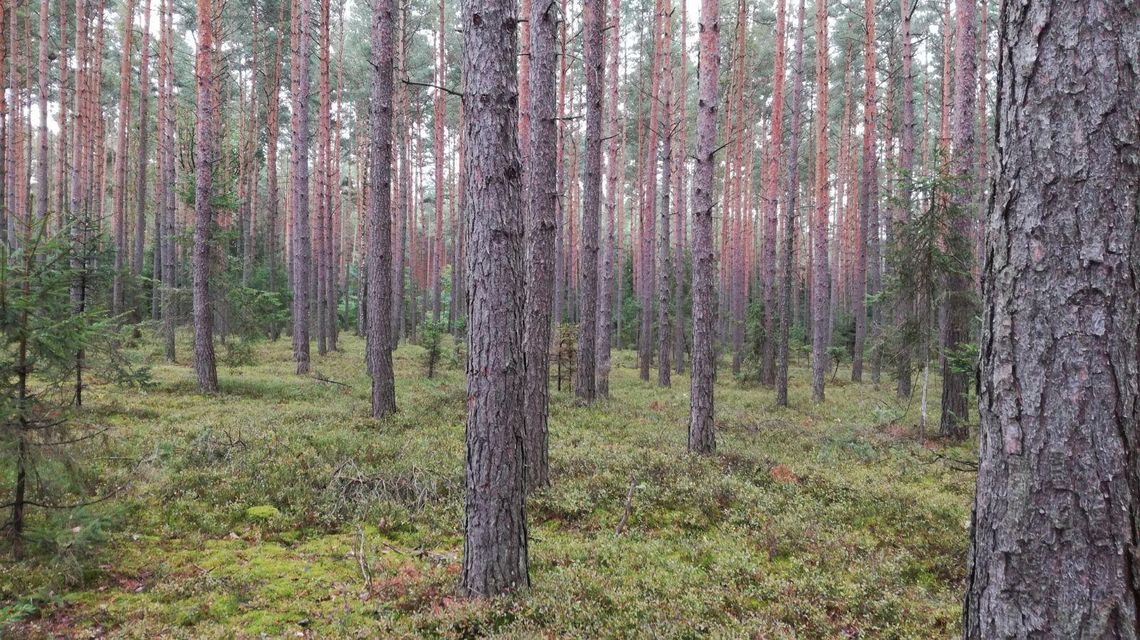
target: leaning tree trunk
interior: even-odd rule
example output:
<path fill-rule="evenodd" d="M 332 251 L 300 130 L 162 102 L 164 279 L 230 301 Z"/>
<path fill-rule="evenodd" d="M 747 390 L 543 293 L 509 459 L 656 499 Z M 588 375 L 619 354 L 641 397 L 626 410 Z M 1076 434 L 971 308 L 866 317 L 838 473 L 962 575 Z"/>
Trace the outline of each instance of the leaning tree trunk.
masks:
<path fill-rule="evenodd" d="M 606 0 L 584 0 L 582 13 L 583 31 L 583 70 L 585 77 L 586 123 L 585 136 L 585 157 L 583 183 L 583 204 L 581 224 L 581 248 L 579 294 L 579 354 L 575 385 L 575 395 L 588 403 L 596 399 L 596 358 L 598 263 L 601 193 L 603 88 L 605 64 L 603 30 L 605 19 Z"/>
<path fill-rule="evenodd" d="M 1140 324 L 1140 212 L 1137 205 L 1140 104 L 1136 34 L 1140 32 L 1140 17 L 1134 5 L 1106 0 L 1045 0 L 1033 3 L 1005 2 L 1002 11 L 997 118 L 998 171 L 988 213 L 980 381 L 980 455 L 963 627 L 965 638 L 1136 638 L 1140 622 L 1140 564 L 1137 560 L 1137 527 L 1140 520 L 1140 477 L 1136 456 L 1140 388 L 1137 328 Z"/>
<path fill-rule="evenodd" d="M 213 174 L 216 164 L 217 137 L 215 111 L 218 105 L 213 65 L 215 53 L 213 16 L 214 9 L 211 0 L 198 0 L 198 43 L 195 79 L 196 84 L 197 118 L 195 137 L 195 221 L 192 263 L 193 293 L 194 359 L 199 390 L 204 393 L 217 393 L 218 384 L 212 335 L 213 312 L 209 290 L 210 268 L 210 239 L 213 222 Z"/>
<path fill-rule="evenodd" d="M 464 148 L 466 152 L 464 182 L 464 217 L 468 226 L 468 302 L 469 336 L 465 492 L 465 514 L 461 590 L 467 597 L 488 597 L 529 587 L 525 502 L 523 309 L 524 301 L 523 226 L 517 130 L 517 6 L 513 0 L 466 0 L 463 5 Z"/>
<path fill-rule="evenodd" d="M 942 436 L 954 439 L 964 439 L 968 434 L 968 402 L 970 373 L 962 369 L 954 354 L 969 338 L 969 323 L 974 314 L 974 300 L 970 233 L 975 216 L 974 182 L 976 151 L 976 59 L 975 2 L 958 2 L 955 59 L 955 84 L 952 132 L 953 148 L 951 159 L 951 175 L 961 177 L 949 201 L 954 215 L 947 241 L 948 249 L 956 261 L 946 279 L 946 294 L 945 303 L 946 319 L 943 348 L 943 381 L 940 432 Z"/>
<path fill-rule="evenodd" d="M 368 244 L 366 263 L 368 296 L 366 317 L 367 357 L 368 371 L 372 379 L 372 417 L 383 418 L 396 412 L 393 366 L 390 307 L 392 303 L 391 271 L 392 265 L 391 218 L 392 130 L 393 107 L 394 11 L 393 0 L 374 0 L 371 30 L 373 72 L 370 107 L 369 196 L 367 200 L 369 230 L 366 236 Z"/>
<path fill-rule="evenodd" d="M 553 301 L 556 219 L 558 185 L 556 152 L 557 140 L 557 92 L 555 84 L 557 9 L 553 3 L 533 2 L 529 16 L 530 56 L 529 75 L 530 107 L 528 166 L 525 175 L 528 182 L 525 191 L 527 202 L 525 324 L 524 347 L 526 362 L 525 385 L 525 438 L 526 484 L 529 490 L 544 486 L 549 482 L 548 459 L 548 385 Z"/>
<path fill-rule="evenodd" d="M 699 30 L 700 38 L 698 77 L 698 104 L 696 166 L 693 179 L 693 345 L 691 387 L 691 405 L 688 444 L 690 452 L 707 454 L 715 451 L 714 412 L 714 387 L 717 358 L 715 342 L 716 320 L 716 255 L 713 248 L 713 181 L 715 165 L 717 107 L 718 103 L 717 80 L 719 61 L 719 31 L 718 4 L 716 0 L 702 0 Z"/>

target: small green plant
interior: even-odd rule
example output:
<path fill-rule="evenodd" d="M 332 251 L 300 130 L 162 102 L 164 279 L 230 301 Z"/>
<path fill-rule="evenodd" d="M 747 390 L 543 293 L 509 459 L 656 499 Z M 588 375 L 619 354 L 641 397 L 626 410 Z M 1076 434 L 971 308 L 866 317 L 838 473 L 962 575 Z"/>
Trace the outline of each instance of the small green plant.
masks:
<path fill-rule="evenodd" d="M 420 344 L 425 350 L 425 363 L 428 379 L 434 378 L 435 372 L 442 355 L 442 337 L 445 332 L 445 324 L 429 320 L 421 323 L 420 334 Z"/>

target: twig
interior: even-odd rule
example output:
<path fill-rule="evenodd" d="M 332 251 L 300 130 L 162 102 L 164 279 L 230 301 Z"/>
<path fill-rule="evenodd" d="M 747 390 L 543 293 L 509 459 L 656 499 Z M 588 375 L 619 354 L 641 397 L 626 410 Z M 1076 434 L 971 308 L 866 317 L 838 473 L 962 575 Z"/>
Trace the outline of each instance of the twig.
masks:
<path fill-rule="evenodd" d="M 623 514 L 615 530 L 615 537 L 621 535 L 627 523 L 632 511 L 632 504 L 636 483 L 636 477 L 631 474 L 629 487 L 625 501 Z"/>
<path fill-rule="evenodd" d="M 349 387 L 352 385 L 334 380 L 329 379 L 324 377 L 319 374 L 314 374 L 313 378 L 321 382 L 338 385 L 345 387 Z"/>
<path fill-rule="evenodd" d="M 451 89 L 430 83 L 419 82 L 408 79 L 402 79 L 402 83 L 410 85 L 437 89 L 445 92 L 451 95 L 463 98 L 464 94 Z"/>

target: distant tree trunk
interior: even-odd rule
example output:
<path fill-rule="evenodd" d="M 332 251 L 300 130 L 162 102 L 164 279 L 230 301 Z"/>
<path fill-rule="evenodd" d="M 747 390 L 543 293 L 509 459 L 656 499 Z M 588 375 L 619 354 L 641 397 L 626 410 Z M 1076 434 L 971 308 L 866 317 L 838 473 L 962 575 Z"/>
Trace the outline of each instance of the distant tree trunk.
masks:
<path fill-rule="evenodd" d="M 1140 181 L 1136 166 L 1140 101 L 1135 34 L 1140 32 L 1140 15 L 1133 4 L 1104 1 L 1051 0 L 1029 4 L 1003 2 L 999 49 L 996 180 L 989 210 L 981 342 L 979 464 L 963 615 L 964 637 L 1136 638 L 1138 625 L 1137 523 L 1140 518 L 1140 482 L 1136 460 L 1140 287 L 1136 278 L 1140 232 L 1137 203 Z M 959 13 L 959 35 L 970 49 L 972 22 Z M 969 110 L 955 108 L 955 127 L 964 126 Z M 963 96 L 958 79 L 957 104 L 969 106 L 973 99 Z M 973 157 L 976 147 L 955 145 L 955 151 Z M 973 66 L 959 54 L 957 65 Z"/>
<path fill-rule="evenodd" d="M 601 247 L 597 295 L 598 299 L 595 374 L 596 396 L 603 398 L 609 398 L 609 377 L 611 366 L 611 349 L 613 321 L 616 235 L 619 231 L 616 213 L 619 199 L 619 180 L 623 172 L 620 164 L 621 124 L 618 108 L 619 86 L 618 69 L 620 46 L 620 0 L 610 0 L 610 19 L 606 74 L 609 82 L 609 99 L 607 119 L 608 137 L 606 177 L 607 188 L 606 217 L 606 227 L 601 237 Z M 617 277 L 622 277 L 619 270 Z"/>
<path fill-rule="evenodd" d="M 310 366 L 309 313 L 311 246 L 309 215 L 309 175 L 308 158 L 309 136 L 308 110 L 309 94 L 309 46 L 310 0 L 293 0 L 292 96 L 291 175 L 292 240 L 293 312 L 293 349 L 297 375 L 308 374 Z"/>
<path fill-rule="evenodd" d="M 945 437 L 963 440 L 967 435 L 968 405 L 970 373 L 959 368 L 956 363 L 955 352 L 969 340 L 969 324 L 975 308 L 973 295 L 971 229 L 975 216 L 973 208 L 976 203 L 973 179 L 976 169 L 976 10 L 975 1 L 957 3 L 957 24 L 956 37 L 951 175 L 960 177 L 950 203 L 956 214 L 945 242 L 956 263 L 946 278 L 946 327 L 943 348 L 943 380 L 940 434 Z"/>
<path fill-rule="evenodd" d="M 442 267 L 445 260 L 443 232 L 443 205 L 446 180 L 444 174 L 444 152 L 445 120 L 446 114 L 444 92 L 437 87 L 434 98 L 433 128 L 434 134 L 434 182 L 435 202 L 434 257 L 431 277 L 433 290 L 432 313 L 432 321 L 439 324 L 441 316 L 442 292 Z M 444 59 L 444 2 L 439 0 L 439 27 L 437 31 L 436 56 L 436 83 L 439 88 L 445 86 Z"/>
<path fill-rule="evenodd" d="M 314 257 L 316 298 L 315 303 L 317 353 L 322 356 L 328 353 L 328 338 L 331 333 L 330 318 L 327 312 L 330 299 L 334 297 L 331 292 L 333 269 L 331 263 L 331 186 L 328 182 L 331 150 L 330 26 L 330 0 L 318 0 L 320 7 L 320 16 L 318 32 L 318 85 L 319 99 L 317 125 L 315 208 L 315 253 Z"/>
<path fill-rule="evenodd" d="M 860 180 L 858 238 L 855 289 L 852 294 L 856 326 L 852 374 L 852 380 L 858 382 L 862 381 L 867 332 L 867 296 L 875 293 L 875 274 L 878 269 L 877 185 L 877 151 L 875 145 L 876 92 L 874 0 L 865 0 L 864 76 L 865 74 L 863 122 L 862 170 Z M 876 356 L 872 354 L 872 381 L 877 383 Z M 873 345 L 877 340 L 873 319 L 871 337 Z"/>
<path fill-rule="evenodd" d="M 135 0 L 126 0 L 123 22 L 122 47 L 119 74 L 119 90 L 117 132 L 113 171 L 113 203 L 112 218 L 114 254 L 112 302 L 112 314 L 117 315 L 124 310 L 125 286 L 124 280 L 127 258 L 126 226 L 125 209 L 127 182 L 127 165 L 126 160 L 130 119 L 130 106 L 131 92 L 130 87 L 131 49 Z"/>
<path fill-rule="evenodd" d="M 901 0 L 902 88 L 902 117 L 900 138 L 898 203 L 895 215 L 896 226 L 904 224 L 909 218 L 912 201 L 915 145 L 914 132 L 915 125 L 914 102 L 913 53 L 910 30 L 910 16 L 912 0 Z M 902 292 L 896 303 L 896 321 L 903 333 L 903 338 L 899 340 L 897 359 L 897 396 L 901 399 L 911 397 L 911 348 L 907 343 L 906 328 L 912 317 L 915 300 L 911 292 Z"/>
<path fill-rule="evenodd" d="M 714 412 L 714 387 L 717 358 L 715 342 L 716 318 L 716 255 L 713 248 L 713 200 L 714 154 L 716 149 L 717 85 L 719 58 L 719 35 L 718 4 L 716 0 L 702 0 L 699 28 L 700 40 L 698 75 L 699 94 L 698 99 L 696 166 L 693 179 L 693 342 L 690 415 L 688 445 L 690 452 L 706 454 L 715 451 Z"/>
<path fill-rule="evenodd" d="M 657 258 L 658 264 L 657 291 L 658 387 L 671 387 L 671 366 L 670 362 L 672 331 L 669 320 L 672 267 L 670 263 L 671 244 L 670 237 L 670 195 L 672 187 L 672 140 L 673 134 L 671 29 L 673 16 L 669 13 L 663 17 L 662 32 L 661 78 L 662 128 L 663 143 L 661 149 L 662 180 L 661 199 L 659 210 Z"/>
<path fill-rule="evenodd" d="M 278 154 L 280 99 L 279 95 L 284 39 L 284 15 L 286 3 L 281 0 L 275 28 L 276 46 L 268 85 L 265 90 L 267 116 L 266 153 L 266 175 L 267 197 L 266 228 L 266 263 L 268 275 L 268 287 L 271 292 L 277 292 L 278 224 L 278 216 L 280 201 L 278 179 Z M 271 329 L 271 338 L 275 340 L 279 337 L 280 328 L 275 324 Z"/>
<path fill-rule="evenodd" d="M 764 198 L 762 202 L 764 211 L 763 248 L 761 274 L 764 299 L 764 313 L 766 334 L 777 324 L 773 320 L 780 315 L 779 337 L 766 335 L 766 341 L 775 343 L 776 367 L 774 381 L 777 388 L 777 403 L 786 407 L 787 383 L 787 352 L 786 331 L 782 299 L 777 312 L 775 273 L 778 220 L 778 194 L 780 149 L 782 141 L 784 108 L 786 39 L 786 0 L 777 0 L 773 86 L 770 133 L 767 150 L 767 161 L 764 173 Z M 783 280 L 791 275 L 787 264 L 790 245 L 784 248 L 784 267 L 781 271 L 781 289 L 791 291 Z M 787 224 L 794 219 L 795 212 L 785 203 Z M 789 165 L 787 169 L 791 175 L 795 175 L 796 167 Z M 786 238 L 792 238 L 790 226 L 785 233 Z M 765 363 L 764 370 L 770 370 Z"/>
<path fill-rule="evenodd" d="M 149 75 L 150 47 L 150 22 L 151 4 L 150 0 L 144 0 L 144 16 L 140 55 L 138 122 L 138 150 L 136 176 L 136 211 L 134 233 L 134 256 L 131 265 L 131 272 L 135 282 L 141 283 L 142 270 L 145 254 L 145 238 L 147 203 L 147 175 L 150 121 L 148 115 L 150 86 Z M 137 320 L 142 318 L 143 298 L 140 294 L 136 302 Z M 155 254 L 159 254 L 157 236 L 155 242 Z"/>
<path fill-rule="evenodd" d="M 162 309 L 164 352 L 167 361 L 175 362 L 175 333 L 177 322 L 177 295 L 175 241 L 176 194 L 175 139 L 176 124 L 174 114 L 173 75 L 173 0 L 160 1 L 164 8 L 160 11 L 161 33 L 160 53 L 159 120 L 159 154 L 160 166 L 157 178 L 159 197 L 159 209 L 155 216 L 161 217 L 162 267 Z"/>
<path fill-rule="evenodd" d="M 602 122 L 605 60 L 603 32 L 606 13 L 606 0 L 583 0 L 583 67 L 585 78 L 586 103 L 585 160 L 583 180 L 583 202 L 581 228 L 581 256 L 579 268 L 579 308 L 578 365 L 576 370 L 575 395 L 589 403 L 596 399 L 596 355 L 598 276 L 602 164 Z"/>
<path fill-rule="evenodd" d="M 662 54 L 662 24 L 666 11 L 663 0 L 658 0 L 654 19 L 652 64 L 651 101 L 646 142 L 643 159 L 645 166 L 642 177 L 643 198 L 640 213 L 640 307 L 639 356 L 639 375 L 642 380 L 648 381 L 650 368 L 653 357 L 653 305 L 656 277 L 654 246 L 656 219 L 657 177 L 659 117 L 658 99 L 660 90 L 660 58 Z"/>
<path fill-rule="evenodd" d="M 394 117 L 398 118 L 399 127 L 395 135 L 399 136 L 399 168 L 395 217 L 396 227 L 394 238 L 391 304 L 391 324 L 390 347 L 393 351 L 397 347 L 402 332 L 404 315 L 405 271 L 407 240 L 407 225 L 411 185 L 411 171 L 409 158 L 410 140 L 410 124 L 407 87 L 401 82 L 395 84 L 396 101 Z M 395 69 L 401 78 L 406 77 L 405 33 L 406 29 L 405 10 L 401 0 L 397 0 L 397 29 L 395 39 Z"/>
<path fill-rule="evenodd" d="M 367 324 L 367 362 L 372 381 L 371 411 L 374 418 L 384 418 L 395 412 L 396 405 L 391 347 L 392 264 L 391 211 L 393 63 L 395 43 L 394 28 L 395 17 L 393 0 L 374 0 L 371 27 L 372 70 L 369 122 L 370 130 L 368 159 L 369 186 L 370 192 L 367 201 L 369 230 L 367 234 L 368 250 L 366 261 L 368 288 L 366 320 Z"/>
<path fill-rule="evenodd" d="M 828 54 L 827 11 L 826 0 L 817 0 L 816 19 L 816 68 L 817 96 L 815 138 L 816 145 L 814 215 L 811 226 L 812 246 L 812 304 L 813 344 L 812 348 L 813 400 L 818 403 L 824 400 L 824 377 L 828 361 L 828 310 L 831 302 L 828 266 L 828 245 L 829 201 L 827 161 L 828 157 Z"/>
<path fill-rule="evenodd" d="M 209 289 L 211 260 L 210 249 L 213 222 L 213 174 L 217 161 L 216 153 L 218 146 L 215 113 L 218 103 L 214 72 L 214 7 L 211 0 L 197 0 L 197 32 L 198 42 L 195 71 L 197 116 L 195 131 L 195 220 L 192 268 L 193 278 L 194 363 L 200 392 L 210 394 L 218 392 L 218 384 L 212 335 L 213 312 Z"/>
<path fill-rule="evenodd" d="M 529 587 L 525 502 L 523 309 L 524 299 L 523 234 L 516 106 L 517 4 L 512 0 L 468 0 L 463 4 L 465 149 L 467 155 L 464 189 L 465 218 L 468 226 L 469 332 L 465 527 L 461 591 L 470 598 L 488 597 Z"/>
<path fill-rule="evenodd" d="M 673 171 L 674 189 L 673 200 L 675 212 L 673 300 L 673 364 L 677 373 L 683 373 L 685 369 L 684 362 L 685 346 L 683 302 L 685 267 L 684 256 L 686 220 L 686 204 L 684 194 L 685 163 L 687 154 L 687 73 L 688 65 L 687 42 L 687 18 L 686 3 L 681 2 L 681 30 L 679 71 L 673 101 L 677 109 L 676 141 L 673 148 Z"/>
<path fill-rule="evenodd" d="M 48 130 L 47 126 L 48 72 L 49 3 L 45 0 L 41 4 L 39 12 L 38 91 L 38 109 L 39 113 L 38 132 L 38 146 L 36 168 L 35 217 L 36 223 L 43 222 L 47 214 L 48 196 Z"/>
<path fill-rule="evenodd" d="M 777 385 L 777 405 L 788 406 L 789 333 L 792 308 L 792 283 L 794 276 L 793 249 L 796 225 L 795 220 L 799 187 L 799 155 L 803 94 L 803 60 L 805 1 L 800 0 L 797 15 L 796 41 L 792 65 L 792 120 L 789 135 L 787 162 L 787 180 L 785 204 L 785 231 L 781 285 L 780 328 Z M 784 22 L 782 2 L 778 21 Z M 769 152 L 777 151 L 774 146 Z M 781 24 L 781 33 L 785 30 Z"/>
<path fill-rule="evenodd" d="M 549 484 L 548 451 L 548 388 L 554 277 L 555 218 L 558 196 L 557 183 L 558 161 L 556 156 L 557 136 L 555 71 L 557 60 L 555 33 L 559 16 L 553 3 L 534 2 L 528 17 L 530 41 L 529 85 L 531 113 L 529 120 L 528 165 L 525 175 L 528 181 L 524 192 L 527 198 L 525 317 L 524 351 L 526 364 L 525 385 L 525 447 L 526 485 L 529 491 Z"/>
<path fill-rule="evenodd" d="M 764 253 L 768 251 L 769 240 L 771 242 L 773 275 L 775 262 L 775 244 L 778 222 L 778 190 L 784 106 L 786 39 L 786 2 L 782 0 L 776 3 L 775 48 L 773 76 L 773 100 L 771 110 L 771 121 L 764 173 Z M 785 310 L 789 305 L 785 292 L 790 293 L 790 288 L 785 285 L 791 274 L 790 253 L 790 243 L 785 242 L 781 272 L 781 295 L 779 311 L 779 335 L 776 341 L 776 364 L 775 379 L 777 402 L 780 406 L 787 406 L 787 383 L 788 351 Z M 790 237 L 791 223 L 795 215 L 790 200 L 785 200 L 786 237 Z M 788 163 L 787 169 L 790 176 L 798 177 L 797 167 Z M 775 286 L 771 281 L 762 283 L 763 288 L 775 290 Z M 788 145 L 799 143 L 793 135 Z M 774 293 L 765 302 L 775 303 Z M 799 152 L 789 149 L 789 155 Z M 762 261 L 768 258 L 764 255 Z"/>

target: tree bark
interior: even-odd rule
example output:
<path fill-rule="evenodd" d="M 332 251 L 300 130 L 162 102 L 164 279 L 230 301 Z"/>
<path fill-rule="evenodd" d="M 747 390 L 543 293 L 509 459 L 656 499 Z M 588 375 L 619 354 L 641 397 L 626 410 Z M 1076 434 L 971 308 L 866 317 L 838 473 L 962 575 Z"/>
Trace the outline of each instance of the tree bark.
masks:
<path fill-rule="evenodd" d="M 606 178 L 607 185 L 606 228 L 602 235 L 597 293 L 598 300 L 595 373 L 596 397 L 609 398 L 609 378 L 611 366 L 611 350 L 613 319 L 615 266 L 615 245 L 619 222 L 616 215 L 619 197 L 619 180 L 624 172 L 621 163 L 621 123 L 618 111 L 618 71 L 620 44 L 620 0 L 610 0 L 610 30 L 607 55 L 607 74 L 609 82 L 609 100 L 607 118 L 608 136 Z M 619 270 L 617 277 L 622 277 Z"/>
<path fill-rule="evenodd" d="M 147 170 L 148 162 L 150 121 L 148 117 L 150 85 L 149 72 L 150 50 L 150 22 L 151 4 L 150 0 L 145 0 L 143 27 L 140 54 L 138 121 L 138 152 L 136 169 L 135 218 L 133 256 L 131 264 L 131 274 L 136 282 L 141 282 L 144 257 L 147 204 Z M 143 298 L 140 294 L 135 305 L 138 319 L 142 317 L 142 306 Z M 155 240 L 156 254 L 158 241 L 156 236 Z"/>
<path fill-rule="evenodd" d="M 910 29 L 910 17 L 912 0 L 900 0 L 902 61 L 902 73 L 901 120 L 899 166 L 899 191 L 895 216 L 896 227 L 905 224 L 909 218 L 912 204 L 915 142 L 914 134 L 915 124 L 914 101 L 913 52 Z M 896 322 L 902 333 L 897 352 L 896 394 L 899 399 L 910 398 L 912 391 L 911 347 L 907 342 L 907 326 L 911 321 L 915 299 L 912 292 L 903 291 L 896 302 Z"/>
<path fill-rule="evenodd" d="M 368 253 L 366 261 L 368 288 L 366 321 L 367 325 L 367 359 L 372 380 L 371 413 L 374 418 L 385 418 L 396 411 L 391 335 L 392 275 L 391 209 L 393 65 L 394 53 L 394 0 L 374 0 L 371 26 L 372 80 L 369 120 L 370 132 L 368 160 L 369 187 L 368 208 Z"/>
<path fill-rule="evenodd" d="M 294 296 L 293 303 L 293 350 L 297 375 L 308 374 L 310 365 L 309 312 L 311 261 L 311 243 L 309 217 L 309 173 L 308 158 L 309 136 L 308 108 L 309 88 L 309 47 L 310 0 L 293 0 L 292 101 L 291 198 L 292 220 L 292 269 Z"/>
<path fill-rule="evenodd" d="M 602 165 L 602 123 L 605 57 L 603 33 L 606 14 L 606 0 L 583 0 L 583 72 L 585 76 L 586 127 L 581 230 L 581 255 L 579 269 L 579 308 L 578 365 L 576 371 L 575 395 L 586 402 L 593 402 L 597 397 L 596 378 L 596 356 L 598 276 Z"/>
<path fill-rule="evenodd" d="M 218 384 L 212 335 L 213 310 L 209 292 L 211 240 L 213 222 L 213 174 L 216 165 L 218 144 L 214 110 L 218 107 L 214 71 L 214 7 L 211 0 L 197 0 L 198 21 L 198 42 L 195 77 L 196 83 L 197 118 L 195 130 L 195 220 L 192 267 L 193 281 L 194 363 L 200 392 L 210 394 L 218 392 Z"/>
<path fill-rule="evenodd" d="M 818 403 L 824 400 L 824 377 L 828 359 L 828 309 L 830 305 L 830 287 L 828 267 L 828 219 L 829 202 L 827 161 L 828 157 L 828 54 L 827 11 L 826 0 L 817 0 L 816 21 L 816 69 L 817 97 L 815 139 L 816 144 L 814 215 L 811 226 L 812 246 L 812 275 L 813 279 L 812 296 L 812 390 L 813 400 Z M 869 9 L 873 12 L 872 0 L 867 0 Z M 873 23 L 873 17 L 867 19 Z"/>
<path fill-rule="evenodd" d="M 714 409 L 714 390 L 717 356 L 715 341 L 716 319 L 716 255 L 713 248 L 713 196 L 714 154 L 716 149 L 717 83 L 719 60 L 719 33 L 718 4 L 716 0 L 702 0 L 699 29 L 700 37 L 698 76 L 699 95 L 698 100 L 696 165 L 693 180 L 693 343 L 690 413 L 688 447 L 691 452 L 705 454 L 715 452 Z"/>
<path fill-rule="evenodd" d="M 965 638 L 1137 638 L 1140 568 L 1137 561 L 1137 524 L 1140 519 L 1140 481 L 1137 464 L 1139 287 L 1136 276 L 1138 266 L 1140 173 L 1136 171 L 1140 114 L 1136 33 L 1140 32 L 1140 18 L 1135 5 L 1108 1 L 1049 0 L 1031 3 L 1004 2 L 1000 28 L 997 118 L 997 174 L 988 212 L 980 377 L 980 450 L 963 623 Z M 959 37 L 969 38 L 969 28 L 959 14 Z M 962 148 L 973 158 L 976 147 Z"/>
<path fill-rule="evenodd" d="M 672 17 L 671 12 L 663 16 L 662 31 L 661 79 L 662 129 L 661 164 L 662 168 L 661 199 L 659 210 L 657 256 L 658 266 L 657 289 L 658 387 L 671 387 L 671 348 L 672 330 L 669 317 L 672 268 L 670 261 L 671 248 L 670 233 L 671 228 L 670 207 L 673 160 L 672 156 L 673 122 L 672 95 L 672 70 L 671 39 Z"/>
<path fill-rule="evenodd" d="M 528 183 L 524 191 L 527 198 L 525 326 L 524 345 L 526 367 L 525 380 L 525 440 L 526 486 L 529 491 L 549 484 L 548 454 L 549 354 L 551 343 L 556 224 L 555 215 L 559 195 L 557 186 L 558 162 L 556 155 L 557 137 L 555 69 L 557 64 L 555 42 L 559 14 L 554 3 L 533 2 L 529 17 L 530 52 L 529 79 L 530 102 L 528 167 L 525 173 Z"/>
<path fill-rule="evenodd" d="M 123 17 L 122 51 L 121 52 L 117 131 L 113 170 L 113 191 L 112 230 L 114 246 L 114 256 L 112 300 L 112 316 L 123 312 L 125 301 L 125 285 L 124 278 L 127 265 L 126 218 L 126 210 L 127 166 L 126 159 L 130 121 L 130 66 L 135 0 L 126 0 L 125 10 Z"/>
<path fill-rule="evenodd" d="M 787 162 L 787 180 L 785 204 L 785 230 L 781 284 L 780 328 L 777 384 L 777 405 L 788 406 L 789 333 L 792 308 L 792 283 L 794 276 L 793 250 L 799 185 L 799 152 L 802 117 L 803 87 L 803 65 L 805 2 L 800 0 L 797 12 L 796 42 L 792 65 L 792 119 L 789 135 Z"/>
<path fill-rule="evenodd" d="M 517 142 L 517 4 L 512 0 L 467 0 L 463 4 L 465 149 L 464 214 L 469 234 L 468 279 L 469 356 L 467 366 L 466 499 L 461 591 L 469 597 L 488 597 L 529 587 L 525 502 L 523 309 L 524 301 L 523 226 L 520 196 L 520 165 Z"/>
<path fill-rule="evenodd" d="M 955 365 L 954 353 L 969 340 L 969 323 L 974 314 L 971 233 L 974 219 L 976 160 L 976 12 L 975 1 L 957 3 L 956 15 L 957 21 L 956 37 L 951 170 L 957 181 L 949 203 L 955 213 L 947 239 L 947 246 L 956 263 L 946 278 L 946 324 L 944 341 L 942 406 L 940 435 L 955 439 L 964 439 L 968 434 L 966 423 L 969 417 L 968 400 L 970 375 Z"/>

